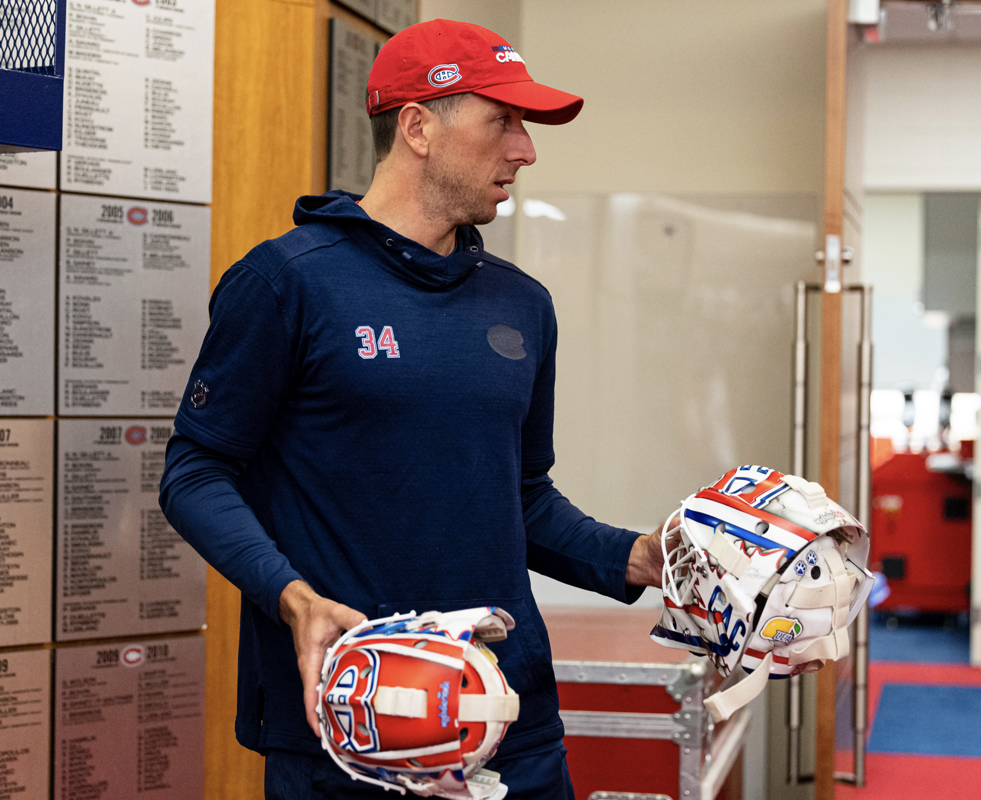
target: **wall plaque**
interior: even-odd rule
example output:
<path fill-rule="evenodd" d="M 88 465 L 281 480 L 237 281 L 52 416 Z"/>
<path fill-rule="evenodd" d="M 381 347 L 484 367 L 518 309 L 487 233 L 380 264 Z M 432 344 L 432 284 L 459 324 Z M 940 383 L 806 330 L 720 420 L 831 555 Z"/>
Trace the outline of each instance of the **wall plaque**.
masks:
<path fill-rule="evenodd" d="M 173 430 L 170 422 L 150 420 L 101 419 L 63 420 L 58 421 L 58 505 L 55 549 L 57 554 L 55 639 L 62 640 L 141 634 L 200 628 L 205 624 L 206 564 L 167 522 L 158 504 L 159 483 L 164 464 L 166 444 Z"/>
<path fill-rule="evenodd" d="M 64 143 L 60 164 L 61 190 L 205 203 L 211 202 L 215 1 L 205 0 L 68 0 L 64 111 Z"/>
<path fill-rule="evenodd" d="M 125 200 L 117 198 L 65 195 L 61 197 L 60 289 L 58 410 L 61 415 L 175 415 L 192 365 L 208 327 L 207 300 L 210 282 L 210 209 L 206 207 Z"/>
<path fill-rule="evenodd" d="M 46 642 L 51 641 L 52 527 L 54 503 L 54 421 L 49 419 L 28 419 L 0 418 L 0 647 Z"/>
<path fill-rule="evenodd" d="M 54 413 L 55 340 L 55 270 L 56 198 L 53 193 L 0 187 L 0 415 L 50 415 Z"/>
<path fill-rule="evenodd" d="M 57 180 L 57 158 L 55 152 L 25 152 L 21 153 L 0 153 L 0 186 L 46 189 L 55 189 Z"/>
<path fill-rule="evenodd" d="M 49 797 L 50 743 L 50 709 L 51 650 L 26 650 L 22 651 L 0 653 L 0 800 L 12 800 Z"/>
<path fill-rule="evenodd" d="M 365 104 L 367 80 L 375 55 L 375 41 L 337 17 L 330 20 L 330 73 L 328 102 L 329 116 L 329 132 L 328 185 L 330 189 L 339 189 L 363 195 L 370 185 L 374 172 L 375 159 L 370 124 Z"/>
<path fill-rule="evenodd" d="M 375 20 L 380 27 L 390 33 L 395 34 L 416 22 L 416 0 L 376 0 Z"/>
<path fill-rule="evenodd" d="M 55 652 L 54 734 L 54 797 L 58 800 L 130 800 L 146 796 L 158 800 L 198 800 L 204 796 L 204 721 L 205 640 L 201 635 L 60 649 Z"/>

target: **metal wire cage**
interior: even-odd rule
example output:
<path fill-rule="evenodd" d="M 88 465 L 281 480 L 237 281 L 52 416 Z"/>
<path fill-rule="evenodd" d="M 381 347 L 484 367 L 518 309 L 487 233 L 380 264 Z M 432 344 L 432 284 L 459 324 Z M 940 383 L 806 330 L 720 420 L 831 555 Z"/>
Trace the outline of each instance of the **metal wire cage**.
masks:
<path fill-rule="evenodd" d="M 0 5 L 0 69 L 13 70 L 51 76 L 56 75 L 57 35 L 57 0 L 1 0 Z"/>
<path fill-rule="evenodd" d="M 56 150 L 61 149 L 65 36 L 66 0 L 0 0 L 0 151 L 41 149 Z"/>

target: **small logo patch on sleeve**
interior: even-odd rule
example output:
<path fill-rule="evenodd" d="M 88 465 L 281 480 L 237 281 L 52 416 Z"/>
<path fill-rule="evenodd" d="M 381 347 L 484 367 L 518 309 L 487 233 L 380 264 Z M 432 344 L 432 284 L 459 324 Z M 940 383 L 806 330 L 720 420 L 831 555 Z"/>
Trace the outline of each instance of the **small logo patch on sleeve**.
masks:
<path fill-rule="evenodd" d="M 199 409 L 203 408 L 207 405 L 209 392 L 209 387 L 198 379 L 194 384 L 189 398 L 193 409 Z"/>

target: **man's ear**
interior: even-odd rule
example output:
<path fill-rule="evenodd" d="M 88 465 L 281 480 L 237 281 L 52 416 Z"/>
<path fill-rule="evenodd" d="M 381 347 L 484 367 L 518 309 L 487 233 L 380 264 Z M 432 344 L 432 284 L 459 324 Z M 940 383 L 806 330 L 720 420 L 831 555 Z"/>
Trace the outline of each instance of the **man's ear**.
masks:
<path fill-rule="evenodd" d="M 433 125 L 438 118 L 433 113 L 416 103 L 407 103 L 401 110 L 398 117 L 398 123 L 399 133 L 403 140 L 416 155 L 423 157 L 428 156 Z"/>

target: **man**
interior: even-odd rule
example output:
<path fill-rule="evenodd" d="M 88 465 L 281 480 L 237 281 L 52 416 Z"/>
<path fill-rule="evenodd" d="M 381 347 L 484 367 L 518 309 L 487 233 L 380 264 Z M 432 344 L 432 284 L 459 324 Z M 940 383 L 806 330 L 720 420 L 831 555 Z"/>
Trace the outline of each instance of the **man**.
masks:
<path fill-rule="evenodd" d="M 521 713 L 488 767 L 500 772 L 512 798 L 571 798 L 546 631 L 532 595 L 527 568 L 630 603 L 661 578 L 658 538 L 604 526 L 574 508 L 550 482 L 556 325 L 548 291 L 517 268 L 485 252 L 475 225 L 492 220 L 518 170 L 537 158 L 524 122 L 562 124 L 577 116 L 582 99 L 531 81 L 520 57 L 501 37 L 475 25 L 439 20 L 409 27 L 384 46 L 372 69 L 367 96 L 379 162 L 372 185 L 361 200 L 341 192 L 299 199 L 293 216 L 298 228 L 256 248 L 224 275 L 211 301 L 212 321 L 176 420 L 161 489 L 161 504 L 171 522 L 211 564 L 242 590 L 237 737 L 242 744 L 265 754 L 267 798 L 383 797 L 384 791 L 346 778 L 321 752 L 316 713 L 317 685 L 326 647 L 365 617 L 496 604 L 515 616 L 517 628 L 495 648 L 502 669 L 521 699 Z"/>

